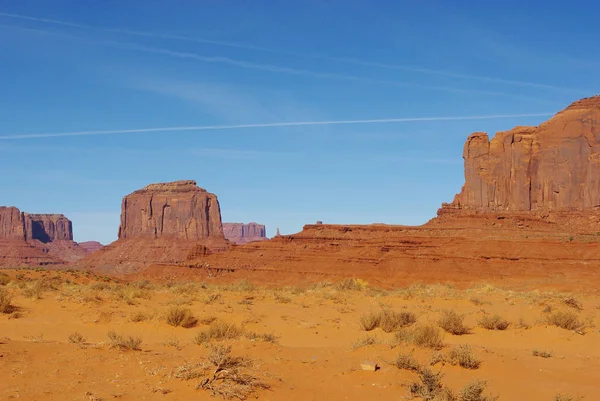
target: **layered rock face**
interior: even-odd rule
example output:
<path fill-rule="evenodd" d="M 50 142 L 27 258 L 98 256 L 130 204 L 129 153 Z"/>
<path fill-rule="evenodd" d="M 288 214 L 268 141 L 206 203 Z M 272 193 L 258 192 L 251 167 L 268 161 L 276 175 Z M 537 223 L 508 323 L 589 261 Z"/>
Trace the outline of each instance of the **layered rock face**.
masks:
<path fill-rule="evenodd" d="M 226 239 L 238 244 L 243 244 L 256 241 L 260 241 L 268 239 L 266 236 L 266 230 L 265 226 L 252 222 L 247 224 L 241 223 L 223 223 L 223 231 Z"/>
<path fill-rule="evenodd" d="M 25 228 L 25 233 L 26 239 L 38 240 L 45 243 L 55 241 L 73 241 L 73 233 L 72 222 L 62 214 L 32 214 L 24 213 L 23 217 Z"/>
<path fill-rule="evenodd" d="M 122 201 L 121 222 L 117 241 L 91 254 L 82 261 L 79 265 L 104 270 L 126 272 L 135 271 L 142 267 L 154 264 L 180 264 L 196 257 L 208 255 L 212 252 L 227 250 L 228 243 L 223 234 L 219 202 L 216 196 L 197 186 L 195 181 L 188 180 L 149 185 L 126 196 Z"/>
<path fill-rule="evenodd" d="M 23 217 L 19 209 L 15 207 L 5 207 L 3 205 L 0 209 L 0 238 L 5 239 L 25 240 L 25 234 L 23 221 Z"/>
<path fill-rule="evenodd" d="M 538 127 L 518 127 L 509 131 L 497 133 L 491 141 L 485 133 L 474 133 L 468 138 L 464 148 L 463 157 L 465 161 L 465 185 L 450 205 L 444 205 L 442 210 L 455 209 L 489 212 L 502 211 L 582 211 L 600 207 L 600 95 L 577 101 Z"/>
<path fill-rule="evenodd" d="M 122 202 L 121 219 L 121 225 L 119 231 L 119 239 L 138 238 L 154 238 L 169 237 L 188 240 L 201 240 L 213 237 L 223 238 L 223 234 L 219 202 L 216 196 L 197 186 L 195 181 L 178 181 L 170 183 L 152 184 L 125 197 Z"/>
<path fill-rule="evenodd" d="M 62 214 L 32 214 L 24 213 L 15 207 L 0 207 L 0 266 L 45 266 L 62 264 L 79 260 L 86 252 L 73 241 L 72 222 Z"/>

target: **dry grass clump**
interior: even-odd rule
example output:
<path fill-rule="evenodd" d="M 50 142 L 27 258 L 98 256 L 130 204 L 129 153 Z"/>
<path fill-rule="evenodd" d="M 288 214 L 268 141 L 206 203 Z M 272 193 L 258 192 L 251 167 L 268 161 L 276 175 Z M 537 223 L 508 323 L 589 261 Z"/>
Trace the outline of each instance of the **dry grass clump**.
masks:
<path fill-rule="evenodd" d="M 582 400 L 582 397 L 576 397 L 569 395 L 562 394 L 558 393 L 560 394 L 556 394 L 554 398 L 554 401 L 578 401 Z"/>
<path fill-rule="evenodd" d="M 50 291 L 57 290 L 55 283 L 50 280 L 45 278 L 41 278 L 34 281 L 30 284 L 26 286 L 22 289 L 22 293 L 24 297 L 36 299 L 41 299 L 44 292 Z"/>
<path fill-rule="evenodd" d="M 275 334 L 271 333 L 263 333 L 249 332 L 245 332 L 244 335 L 246 338 L 252 341 L 256 341 L 257 340 L 265 342 L 274 343 L 272 344 L 277 343 L 278 339 L 278 338 Z"/>
<path fill-rule="evenodd" d="M 165 318 L 166 322 L 171 326 L 189 328 L 193 327 L 198 323 L 198 319 L 194 317 L 191 310 L 187 308 L 183 308 L 178 306 L 172 306 L 167 312 Z"/>
<path fill-rule="evenodd" d="M 279 294 L 275 294 L 274 297 L 275 302 L 280 303 L 286 304 L 292 302 L 292 300 L 291 298 L 284 295 Z"/>
<path fill-rule="evenodd" d="M 77 344 L 81 344 L 85 342 L 86 340 L 84 336 L 78 332 L 72 332 L 68 337 L 69 344 L 70 343 Z"/>
<path fill-rule="evenodd" d="M 11 280 L 7 273 L 3 273 L 5 272 L 0 272 L 0 285 L 4 286 L 8 284 Z"/>
<path fill-rule="evenodd" d="M 478 380 L 468 384 L 464 387 L 461 390 L 458 397 L 458 401 L 494 401 L 499 398 L 496 396 L 483 395 L 487 384 L 486 381 Z"/>
<path fill-rule="evenodd" d="M 421 372 L 421 366 L 417 360 L 411 354 L 407 353 L 401 353 L 390 363 L 395 366 L 399 369 L 412 371 L 415 372 Z"/>
<path fill-rule="evenodd" d="M 363 347 L 364 347 L 373 345 L 381 343 L 379 339 L 375 337 L 366 335 L 365 337 L 359 339 L 352 345 L 352 349 L 357 349 Z"/>
<path fill-rule="evenodd" d="M 147 289 L 138 287 L 134 285 L 119 285 L 111 288 L 114 292 L 114 295 L 117 300 L 125 301 L 129 305 L 135 305 L 136 299 L 151 299 L 151 292 Z"/>
<path fill-rule="evenodd" d="M 505 330 L 509 327 L 510 323 L 499 315 L 495 314 L 496 315 L 486 315 L 481 318 L 478 322 L 480 326 L 486 329 L 491 330 Z"/>
<path fill-rule="evenodd" d="M 567 306 L 568 306 L 577 310 L 581 310 L 583 309 L 581 304 L 578 300 L 573 297 L 569 297 L 565 299 L 564 298 L 563 303 Z"/>
<path fill-rule="evenodd" d="M 579 321 L 578 316 L 574 312 L 568 311 L 557 311 L 547 315 L 546 318 L 547 323 L 564 329 L 577 331 L 583 329 L 583 323 Z"/>
<path fill-rule="evenodd" d="M 430 368 L 424 368 L 419 371 L 419 381 L 411 383 L 409 386 L 409 391 L 413 397 L 419 397 L 424 400 L 433 401 L 455 401 L 456 399 L 452 390 L 443 385 L 441 381 L 443 376 L 441 372 L 435 373 Z"/>
<path fill-rule="evenodd" d="M 209 325 L 216 321 L 217 319 L 217 317 L 213 316 L 206 316 L 201 318 L 200 317 L 199 322 L 203 325 Z"/>
<path fill-rule="evenodd" d="M 442 312 L 442 315 L 438 321 L 438 325 L 445 331 L 451 334 L 456 335 L 462 335 L 470 333 L 470 329 L 463 324 L 464 316 L 452 310 L 446 310 Z"/>
<path fill-rule="evenodd" d="M 396 341 L 401 342 L 409 342 L 419 347 L 435 349 L 441 349 L 443 346 L 443 334 L 435 325 L 421 325 L 408 329 L 402 329 L 395 334 Z"/>
<path fill-rule="evenodd" d="M 129 320 L 132 322 L 140 322 L 145 321 L 149 319 L 149 317 L 146 313 L 139 311 L 137 312 L 133 312 L 130 316 Z"/>
<path fill-rule="evenodd" d="M 368 288 L 368 282 L 364 280 L 355 278 L 346 278 L 335 287 L 340 290 L 344 290 L 361 291 L 367 288 Z"/>
<path fill-rule="evenodd" d="M 467 345 L 460 345 L 450 350 L 448 357 L 449 362 L 453 365 L 458 365 L 466 369 L 478 369 L 481 364 L 481 362 L 474 353 L 471 348 Z"/>
<path fill-rule="evenodd" d="M 550 358 L 553 356 L 552 352 L 543 350 L 535 349 L 532 351 L 532 355 L 535 356 L 545 358 Z"/>
<path fill-rule="evenodd" d="M 245 400 L 253 393 L 258 390 L 270 388 L 269 384 L 261 377 L 255 373 L 252 361 L 247 358 L 231 356 L 231 346 L 227 346 L 222 344 L 215 344 L 210 346 L 210 351 L 207 357 L 206 371 L 210 371 L 209 376 L 204 378 L 195 388 L 210 391 L 212 395 L 226 399 L 234 399 Z"/>
<path fill-rule="evenodd" d="M 16 308 L 12 303 L 12 298 L 8 291 L 3 288 L 0 288 L 0 313 L 9 314 L 13 313 L 16 309 Z"/>
<path fill-rule="evenodd" d="M 211 324 L 207 330 L 199 332 L 194 338 L 194 343 L 198 345 L 203 345 L 208 343 L 212 341 L 217 341 L 229 339 L 236 339 L 242 336 L 244 332 L 242 328 L 234 324 L 229 324 L 224 322 L 216 321 Z"/>
<path fill-rule="evenodd" d="M 371 331 L 378 327 L 379 327 L 384 331 L 388 333 L 396 331 L 417 321 L 417 319 L 415 314 L 411 312 L 398 312 L 386 310 L 383 310 L 377 313 L 371 312 L 361 316 L 359 322 L 361 329 L 367 331 Z"/>
<path fill-rule="evenodd" d="M 117 348 L 121 350 L 141 350 L 141 345 L 142 341 L 140 337 L 126 336 L 120 335 L 113 331 L 109 331 L 107 335 L 110 341 L 110 348 Z"/>

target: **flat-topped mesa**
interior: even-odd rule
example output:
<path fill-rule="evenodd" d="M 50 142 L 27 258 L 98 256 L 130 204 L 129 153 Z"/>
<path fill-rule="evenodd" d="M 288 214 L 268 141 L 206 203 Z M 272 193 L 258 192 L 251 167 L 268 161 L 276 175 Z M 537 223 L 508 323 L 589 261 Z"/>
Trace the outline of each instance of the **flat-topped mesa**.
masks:
<path fill-rule="evenodd" d="M 72 223 L 68 218 L 61 214 L 33 214 L 23 213 L 26 240 L 38 240 L 44 243 L 55 241 L 73 241 L 73 232 Z"/>
<path fill-rule="evenodd" d="M 491 141 L 485 133 L 478 132 L 469 136 L 464 147 L 465 183 L 462 189 L 451 204 L 444 204 L 440 212 L 455 210 L 466 210 L 486 212 L 511 211 L 581 211 L 600 207 L 600 96 L 578 100 L 538 127 L 517 127 L 509 131 L 497 133 Z"/>
<path fill-rule="evenodd" d="M 15 240 L 25 240 L 25 234 L 22 214 L 18 208 L 1 206 L 0 209 L 0 239 Z"/>
<path fill-rule="evenodd" d="M 240 244 L 268 239 L 266 236 L 266 226 L 252 222 L 247 224 L 241 223 L 223 223 L 223 229 L 225 238 L 235 243 Z"/>
<path fill-rule="evenodd" d="M 216 196 L 197 186 L 195 181 L 188 180 L 166 183 L 152 184 L 130 194 L 123 199 L 121 214 L 121 224 L 119 230 L 119 239 L 142 238 L 169 238 L 191 240 L 202 240 L 211 238 L 224 239 L 221 220 L 220 207 Z"/>

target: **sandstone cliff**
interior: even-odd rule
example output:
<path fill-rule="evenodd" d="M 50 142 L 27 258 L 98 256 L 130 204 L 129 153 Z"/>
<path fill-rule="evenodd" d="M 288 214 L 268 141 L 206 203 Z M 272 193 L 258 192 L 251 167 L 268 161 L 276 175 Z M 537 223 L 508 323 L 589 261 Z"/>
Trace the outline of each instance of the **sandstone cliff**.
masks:
<path fill-rule="evenodd" d="M 24 213 L 23 218 L 24 222 L 26 239 L 38 240 L 45 243 L 53 241 L 73 241 L 73 235 L 72 222 L 62 214 L 32 214 Z"/>
<path fill-rule="evenodd" d="M 6 207 L 2 206 L 0 209 L 0 238 L 4 239 L 8 239 L 25 240 L 25 234 L 22 214 L 21 214 L 20 210 L 15 207 Z"/>
<path fill-rule="evenodd" d="M 168 183 L 152 184 L 130 194 L 123 199 L 118 240 L 87 256 L 79 265 L 105 270 L 125 272 L 138 270 L 138 268 L 154 264 L 180 264 L 194 258 L 207 255 L 213 252 L 226 250 L 229 245 L 223 234 L 219 202 L 216 196 L 197 186 L 195 181 L 177 181 Z"/>
<path fill-rule="evenodd" d="M 195 181 L 178 181 L 170 183 L 152 184 L 127 196 L 123 199 L 121 213 L 121 225 L 119 231 L 119 239 L 136 238 L 144 237 L 149 238 L 169 237 L 188 240 L 202 240 L 211 237 L 223 238 L 220 207 L 216 196 L 197 186 Z"/>
<path fill-rule="evenodd" d="M 226 239 L 237 244 L 243 244 L 256 241 L 260 241 L 268 239 L 266 236 L 266 230 L 265 226 L 252 222 L 247 224 L 241 223 L 223 223 L 223 231 Z"/>
<path fill-rule="evenodd" d="M 464 148 L 463 157 L 465 161 L 465 185 L 450 205 L 443 205 L 442 212 L 454 209 L 480 211 L 581 211 L 600 207 L 600 95 L 577 101 L 538 127 L 518 127 L 509 131 L 497 133 L 491 141 L 485 133 L 474 133 L 468 138 Z"/>

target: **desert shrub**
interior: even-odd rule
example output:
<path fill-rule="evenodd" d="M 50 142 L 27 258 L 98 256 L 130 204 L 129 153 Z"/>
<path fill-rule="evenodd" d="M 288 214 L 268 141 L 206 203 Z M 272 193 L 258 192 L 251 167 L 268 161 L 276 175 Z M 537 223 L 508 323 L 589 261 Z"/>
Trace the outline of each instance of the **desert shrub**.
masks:
<path fill-rule="evenodd" d="M 384 332 L 388 333 L 399 330 L 401 328 L 416 322 L 416 315 L 411 312 L 397 312 L 385 310 L 381 312 L 379 322 L 379 326 Z"/>
<path fill-rule="evenodd" d="M 34 281 L 25 287 L 22 291 L 23 296 L 30 298 L 37 299 L 41 299 L 44 292 L 56 290 L 57 288 L 55 284 L 50 280 L 45 278 L 41 278 Z"/>
<path fill-rule="evenodd" d="M 378 313 L 371 312 L 369 313 L 361 316 L 359 320 L 359 323 L 362 330 L 367 331 L 371 331 L 378 327 L 380 322 L 380 314 Z"/>
<path fill-rule="evenodd" d="M 199 322 L 204 325 L 209 325 L 216 321 L 218 319 L 214 316 L 207 316 L 199 319 Z"/>
<path fill-rule="evenodd" d="M 69 344 L 70 343 L 77 344 L 81 344 L 85 342 L 86 340 L 84 336 L 78 332 L 72 332 L 68 337 Z"/>
<path fill-rule="evenodd" d="M 203 345 L 215 340 L 217 341 L 221 340 L 232 339 L 236 339 L 242 336 L 244 333 L 242 328 L 234 324 L 230 324 L 223 322 L 219 321 L 215 321 L 209 326 L 208 330 L 202 331 L 197 334 L 194 339 L 194 343 L 198 345 Z"/>
<path fill-rule="evenodd" d="M 409 342 L 419 347 L 437 349 L 443 348 L 443 333 L 436 326 L 430 325 L 420 325 L 409 329 L 402 329 L 397 332 L 395 337 L 398 342 Z"/>
<path fill-rule="evenodd" d="M 363 347 L 377 344 L 380 342 L 376 337 L 370 336 L 366 336 L 359 339 L 352 345 L 352 349 L 357 349 Z"/>
<path fill-rule="evenodd" d="M 257 341 L 255 340 L 272 343 L 277 343 L 278 339 L 278 338 L 275 334 L 271 333 L 263 333 L 249 332 L 245 332 L 243 336 L 252 341 Z"/>
<path fill-rule="evenodd" d="M 577 315 L 573 312 L 569 311 L 557 311 L 547 315 L 546 319 L 547 323 L 564 329 L 571 330 L 579 330 L 583 327 L 583 323 L 580 322 Z"/>
<path fill-rule="evenodd" d="M 361 291 L 367 288 L 368 286 L 368 282 L 364 280 L 355 278 L 346 278 L 336 286 L 339 290 L 344 290 Z"/>
<path fill-rule="evenodd" d="M 9 314 L 10 314 L 14 312 L 16 308 L 12 303 L 12 298 L 8 291 L 3 288 L 0 288 L 0 313 Z"/>
<path fill-rule="evenodd" d="M 127 336 L 120 335 L 113 331 L 109 331 L 107 335 L 110 341 L 110 348 L 117 348 L 121 350 L 141 350 L 140 346 L 141 346 L 142 341 L 139 337 Z"/>
<path fill-rule="evenodd" d="M 395 366 L 399 369 L 412 371 L 417 372 L 421 371 L 421 366 L 417 360 L 411 354 L 407 353 L 401 353 L 390 363 Z"/>
<path fill-rule="evenodd" d="M 140 322 L 148 320 L 149 316 L 145 313 L 140 311 L 137 312 L 133 312 L 130 316 L 129 320 L 132 322 Z"/>
<path fill-rule="evenodd" d="M 217 293 L 213 293 L 215 294 L 210 294 L 205 297 L 202 301 L 203 303 L 208 304 L 212 304 L 221 298 L 221 295 Z"/>
<path fill-rule="evenodd" d="M 486 329 L 491 330 L 503 330 L 507 329 L 510 323 L 497 314 L 493 315 L 486 315 L 481 318 L 478 322 L 480 326 Z"/>
<path fill-rule="evenodd" d="M 446 400 L 450 401 L 455 399 L 451 390 L 443 385 L 441 381 L 443 376 L 440 372 L 434 373 L 430 368 L 424 368 L 419 371 L 419 381 L 411 383 L 409 386 L 409 391 L 413 397 L 420 397 L 424 400 L 439 401 Z"/>
<path fill-rule="evenodd" d="M 0 285 L 4 286 L 5 285 L 6 285 L 11 281 L 9 275 L 3 272 L 0 272 Z"/>
<path fill-rule="evenodd" d="M 471 330 L 463 324 L 464 315 L 459 314 L 454 311 L 450 310 L 446 310 L 442 312 L 442 315 L 438 321 L 438 325 L 445 331 L 451 334 L 456 335 L 461 335 L 468 334 Z"/>
<path fill-rule="evenodd" d="M 239 291 L 248 292 L 256 290 L 256 286 L 245 279 L 238 281 L 235 283 L 231 284 L 230 289 L 232 291 Z"/>
<path fill-rule="evenodd" d="M 435 351 L 437 352 L 433 352 L 428 363 L 432 366 L 436 365 L 437 363 L 441 363 L 445 364 L 447 361 L 447 356 L 442 352 L 441 352 Z"/>
<path fill-rule="evenodd" d="M 532 351 L 532 355 L 535 356 L 545 358 L 549 358 L 553 356 L 552 352 L 543 350 L 535 349 Z"/>
<path fill-rule="evenodd" d="M 210 351 L 207 357 L 207 363 L 206 370 L 211 372 L 209 376 L 205 378 L 198 384 L 196 388 L 210 391 L 213 396 L 220 397 L 226 399 L 237 399 L 244 400 L 257 390 L 271 388 L 264 379 L 255 373 L 252 361 L 247 358 L 231 356 L 231 346 L 226 346 L 222 344 L 215 344 L 210 346 Z"/>
<path fill-rule="evenodd" d="M 580 397 L 575 397 L 570 395 L 562 394 L 558 393 L 560 394 L 556 394 L 554 398 L 554 401 L 579 401 L 583 399 Z"/>
<path fill-rule="evenodd" d="M 448 357 L 451 364 L 460 366 L 467 369 L 478 369 L 481 363 L 472 350 L 468 345 L 460 345 L 450 350 Z"/>
<path fill-rule="evenodd" d="M 493 401 L 498 399 L 498 397 L 494 397 L 483 394 L 485 390 L 487 383 L 484 381 L 478 380 L 468 384 L 462 388 L 459 394 L 459 401 Z"/>
<path fill-rule="evenodd" d="M 581 310 L 583 309 L 581 304 L 576 298 L 572 297 L 569 297 L 565 299 L 564 298 L 563 303 L 567 306 L 568 306 L 577 310 Z"/>
<path fill-rule="evenodd" d="M 292 300 L 291 298 L 280 294 L 275 294 L 274 298 L 275 302 L 279 303 L 283 303 L 286 304 L 291 302 Z"/>
<path fill-rule="evenodd" d="M 189 328 L 193 327 L 197 324 L 198 320 L 194 317 L 191 310 L 187 308 L 177 307 L 179 306 L 174 306 L 169 309 L 166 314 L 165 319 L 167 323 L 172 326 L 179 327 Z"/>

